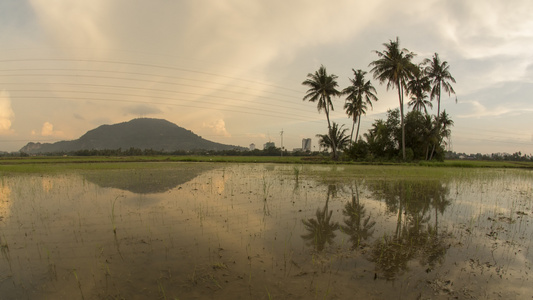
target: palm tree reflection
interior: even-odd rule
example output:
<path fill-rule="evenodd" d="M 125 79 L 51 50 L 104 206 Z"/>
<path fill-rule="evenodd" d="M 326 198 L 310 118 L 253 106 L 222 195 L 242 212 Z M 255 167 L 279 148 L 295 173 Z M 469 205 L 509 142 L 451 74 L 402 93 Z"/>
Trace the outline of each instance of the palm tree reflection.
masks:
<path fill-rule="evenodd" d="M 350 237 L 350 241 L 352 244 L 352 249 L 356 249 L 360 246 L 361 242 L 366 240 L 371 237 L 374 231 L 373 227 L 375 226 L 376 222 L 371 220 L 370 216 L 365 217 L 366 213 L 365 206 L 359 202 L 359 194 L 357 185 L 355 185 L 355 193 L 352 187 L 352 200 L 346 203 L 342 213 L 346 217 L 344 220 L 344 225 L 341 226 L 342 231 Z"/>
<path fill-rule="evenodd" d="M 446 243 L 447 232 L 438 232 L 438 211 L 442 214 L 450 202 L 447 198 L 450 189 L 439 181 L 429 181 L 425 182 L 415 181 L 402 181 L 392 182 L 381 182 L 368 186 L 377 198 L 385 201 L 388 211 L 397 215 L 397 224 L 393 235 L 385 234 L 374 243 L 370 260 L 375 262 L 377 271 L 388 280 L 392 280 L 407 269 L 408 262 L 413 259 L 418 259 L 423 266 L 427 266 L 428 271 L 434 268 L 437 263 L 441 262 L 448 247 Z M 435 225 L 430 224 L 432 205 L 435 210 Z"/>
<path fill-rule="evenodd" d="M 302 223 L 304 224 L 307 233 L 301 236 L 308 246 L 314 247 L 319 252 L 323 251 L 326 245 L 327 244 L 332 245 L 336 236 L 335 231 L 339 229 L 339 223 L 331 221 L 333 211 L 329 210 L 328 206 L 330 198 L 336 195 L 336 185 L 328 185 L 328 192 L 326 202 L 324 208 L 317 208 L 316 214 L 316 218 L 302 219 Z"/>

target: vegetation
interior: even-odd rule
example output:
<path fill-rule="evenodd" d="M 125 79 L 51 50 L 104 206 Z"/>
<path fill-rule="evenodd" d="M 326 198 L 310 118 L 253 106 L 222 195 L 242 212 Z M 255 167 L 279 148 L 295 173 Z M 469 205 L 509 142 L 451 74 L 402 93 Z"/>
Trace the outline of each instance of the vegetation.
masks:
<path fill-rule="evenodd" d="M 329 130 L 328 134 L 323 135 L 319 134 L 316 136 L 319 137 L 319 145 L 324 148 L 327 149 L 331 148 L 333 150 L 332 152 L 333 160 L 337 160 L 338 156 L 338 150 L 342 150 L 346 148 L 349 144 L 350 140 L 346 134 L 347 129 L 341 127 L 344 127 L 342 126 L 339 127 L 337 123 L 333 122 L 333 126 Z"/>
<path fill-rule="evenodd" d="M 325 67 L 322 65 L 314 74 L 310 73 L 307 75 L 308 79 L 301 83 L 309 88 L 306 94 L 303 99 L 304 101 L 307 100 L 311 102 L 317 102 L 317 108 L 319 112 L 323 110 L 325 111 L 328 124 L 328 128 L 331 128 L 331 125 L 329 117 L 329 111 L 334 109 L 332 101 L 332 96 L 339 96 L 340 92 L 337 90 L 338 84 L 336 80 L 337 76 L 332 74 L 328 75 Z"/>
<path fill-rule="evenodd" d="M 397 37 L 395 41 L 390 41 L 384 44 L 385 48 L 384 52 L 375 51 L 379 58 L 379 59 L 370 63 L 372 67 L 371 71 L 379 82 L 387 84 L 387 89 L 392 88 L 396 88 L 398 92 L 400 112 L 400 123 L 402 135 L 401 144 L 402 142 L 402 156 L 404 160 L 406 159 L 405 146 L 404 108 L 404 102 L 403 98 L 408 79 L 410 79 L 415 71 L 416 67 L 412 62 L 415 54 L 406 49 L 400 49 L 399 40 Z"/>
<path fill-rule="evenodd" d="M 446 61 L 442 62 L 441 61 L 437 53 L 435 53 L 431 60 L 427 59 L 423 63 L 428 65 L 425 69 L 425 72 L 430 80 L 432 85 L 431 94 L 431 99 L 437 99 L 437 115 L 440 115 L 440 109 L 441 89 L 448 93 L 450 97 L 451 93 L 456 94 L 450 82 L 456 82 L 449 72 L 449 66 Z M 457 97 L 456 100 L 457 103 Z"/>
<path fill-rule="evenodd" d="M 372 101 L 377 101 L 376 91 L 369 79 L 367 82 L 364 77 L 367 73 L 359 69 L 357 71 L 353 69 L 355 79 L 350 79 L 351 85 L 343 90 L 342 94 L 347 96 L 344 108 L 348 116 L 352 118 L 353 122 L 350 137 L 350 141 L 352 140 L 355 123 L 357 122 L 358 124 L 354 142 L 356 143 L 358 138 L 361 118 L 362 115 L 366 114 L 367 105 L 372 108 Z"/>
<path fill-rule="evenodd" d="M 365 80 L 366 71 L 352 69 L 355 79 L 350 79 L 351 85 L 342 90 L 341 94 L 347 96 L 344 108 L 347 114 L 352 120 L 352 129 L 349 139 L 350 147 L 343 147 L 338 143 L 345 140 L 345 130 L 341 130 L 334 122 L 335 129 L 330 124 L 328 107 L 334 108 L 330 97 L 339 95 L 335 75 L 328 75 L 323 65 L 315 74 L 308 74 L 308 79 L 302 83 L 311 87 L 303 100 L 319 101 L 318 110 L 325 109 L 328 122 L 328 134 L 319 134 L 321 144 L 332 151 L 332 156 L 335 161 L 339 158 L 338 152 L 345 150 L 344 159 L 360 161 L 400 161 L 443 160 L 446 147 L 450 138 L 453 121 L 445 111 L 440 111 L 441 89 L 450 95 L 455 93 L 451 84 L 456 82 L 449 70 L 447 61 L 441 61 L 437 53 L 431 59 L 426 59 L 417 65 L 413 61 L 416 54 L 400 46 L 399 37 L 382 45 L 386 48 L 382 51 L 374 51 L 379 58 L 369 64 L 374 78 L 389 89 L 396 89 L 398 93 L 399 108 L 388 112 L 387 120 L 376 120 L 369 131 L 364 134 L 365 141 L 358 139 L 361 116 L 372 106 L 372 101 L 377 101 L 376 91 L 370 80 Z M 404 96 L 411 97 L 408 105 L 413 111 L 404 113 Z M 437 114 L 433 116 L 428 113 L 428 109 L 434 108 L 431 100 L 437 100 Z M 356 121 L 358 125 L 354 140 L 353 135 Z"/>
<path fill-rule="evenodd" d="M 312 102 L 317 102 L 317 108 L 320 113 L 323 109 L 325 112 L 328 124 L 328 131 L 331 131 L 332 128 L 329 117 L 329 111 L 334 109 L 332 101 L 332 96 L 339 96 L 341 93 L 337 90 L 338 84 L 336 80 L 337 76 L 332 74 L 328 75 L 325 67 L 321 66 L 315 73 L 309 73 L 307 76 L 308 79 L 301 84 L 309 87 L 306 94 L 303 99 Z M 337 148 L 335 143 L 332 143 L 331 146 L 334 158 L 336 158 Z"/>

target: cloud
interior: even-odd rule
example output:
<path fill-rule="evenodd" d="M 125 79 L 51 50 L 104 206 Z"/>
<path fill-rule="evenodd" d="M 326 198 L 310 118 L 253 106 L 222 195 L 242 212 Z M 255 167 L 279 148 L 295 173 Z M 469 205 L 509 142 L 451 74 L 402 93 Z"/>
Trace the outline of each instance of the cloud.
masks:
<path fill-rule="evenodd" d="M 98 45 L 100 50 L 105 47 L 108 43 L 105 36 L 101 21 L 106 12 L 107 7 L 106 2 L 102 0 L 80 1 L 50 0 L 29 0 L 35 14 L 39 20 L 40 25 L 46 31 L 48 36 L 63 46 L 66 44 L 70 46 L 75 46 Z"/>
<path fill-rule="evenodd" d="M 54 130 L 54 126 L 53 124 L 49 122 L 45 122 L 42 127 L 41 131 L 41 135 L 43 136 L 58 137 L 63 137 L 64 135 L 65 134 L 61 131 L 58 131 Z"/>
<path fill-rule="evenodd" d="M 14 132 L 11 128 L 12 122 L 15 116 L 11 106 L 11 101 L 10 96 L 8 92 L 3 89 L 0 93 L 0 135 L 6 135 L 11 134 Z"/>
<path fill-rule="evenodd" d="M 464 102 L 465 104 L 469 104 L 472 108 L 472 113 L 466 114 L 458 115 L 458 118 L 470 118 L 493 117 L 500 117 L 505 115 L 512 116 L 533 112 L 533 108 L 512 105 L 510 106 L 495 105 L 490 107 L 486 105 L 484 105 L 479 101 L 473 100 Z"/>
<path fill-rule="evenodd" d="M 162 112 L 158 107 L 140 104 L 138 105 L 126 107 L 126 113 L 143 117 L 149 115 L 158 114 L 162 113 Z"/>
<path fill-rule="evenodd" d="M 231 137 L 231 134 L 227 131 L 225 123 L 226 122 L 222 119 L 218 119 L 214 121 L 209 123 L 204 123 L 203 126 L 205 128 L 210 128 L 213 133 L 226 137 Z"/>

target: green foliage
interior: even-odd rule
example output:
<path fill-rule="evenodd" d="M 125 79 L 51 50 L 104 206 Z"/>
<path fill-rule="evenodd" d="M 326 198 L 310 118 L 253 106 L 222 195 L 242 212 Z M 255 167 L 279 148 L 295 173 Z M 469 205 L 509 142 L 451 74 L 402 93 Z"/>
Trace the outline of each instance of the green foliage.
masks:
<path fill-rule="evenodd" d="M 325 67 L 323 65 L 314 73 L 309 73 L 307 76 L 308 79 L 301 83 L 309 88 L 303 99 L 304 101 L 317 102 L 317 108 L 320 113 L 323 109 L 325 111 L 329 129 L 331 127 L 329 116 L 330 109 L 334 111 L 332 100 L 332 96 L 339 96 L 340 92 L 337 90 L 338 84 L 336 80 L 338 77 L 333 74 L 328 74 Z"/>
<path fill-rule="evenodd" d="M 350 79 L 351 85 L 344 89 L 343 88 L 342 94 L 347 96 L 344 108 L 349 117 L 351 117 L 353 121 L 352 128 L 350 136 L 350 140 L 352 140 L 355 123 L 358 122 L 358 128 L 354 140 L 357 141 L 358 137 L 361 118 L 362 115 L 366 114 L 367 105 L 372 108 L 372 101 L 377 101 L 376 91 L 370 80 L 366 81 L 365 80 L 366 71 L 351 69 L 354 73 L 354 79 Z"/>
<path fill-rule="evenodd" d="M 328 134 L 318 134 L 320 146 L 327 149 L 332 148 L 332 156 L 335 161 L 338 157 L 337 150 L 343 150 L 348 146 L 350 141 L 348 136 L 346 134 L 347 129 L 343 128 L 343 124 L 339 127 L 337 123 L 333 122 L 332 126 L 329 130 Z"/>
<path fill-rule="evenodd" d="M 383 120 L 379 119 L 375 121 L 370 129 L 364 134 L 366 142 L 360 141 L 350 147 L 347 151 L 347 155 L 352 159 L 358 161 L 365 160 L 370 161 L 379 160 L 383 161 L 400 159 L 407 162 L 432 159 L 443 160 L 445 152 L 444 148 L 446 139 L 449 138 L 450 132 L 449 126 L 453 125 L 453 121 L 443 112 L 441 118 L 435 119 L 429 115 L 416 111 L 412 111 L 407 114 L 404 121 L 405 133 L 405 144 L 406 148 L 403 156 L 399 146 L 402 140 L 402 134 L 400 117 L 398 109 L 387 111 L 387 120 Z"/>
<path fill-rule="evenodd" d="M 405 129 L 403 125 L 404 123 L 404 94 L 407 90 L 407 81 L 414 76 L 413 75 L 417 68 L 418 67 L 411 62 L 415 55 L 415 54 L 404 48 L 401 48 L 399 43 L 399 37 L 394 41 L 390 40 L 389 43 L 382 44 L 385 48 L 384 52 L 376 51 L 374 52 L 378 55 L 378 59 L 370 63 L 372 67 L 371 71 L 376 79 L 381 83 L 386 83 L 387 89 L 392 88 L 396 88 L 398 92 L 400 111 L 400 120 L 401 124 L 400 129 L 402 133 L 401 144 L 403 158 L 405 161 L 405 141 L 404 137 Z"/>

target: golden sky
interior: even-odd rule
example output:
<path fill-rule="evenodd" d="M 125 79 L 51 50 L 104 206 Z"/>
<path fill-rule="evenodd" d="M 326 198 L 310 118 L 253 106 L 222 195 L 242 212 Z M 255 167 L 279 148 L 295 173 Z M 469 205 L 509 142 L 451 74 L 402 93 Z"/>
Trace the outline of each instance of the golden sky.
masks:
<path fill-rule="evenodd" d="M 163 118 L 188 129 L 207 139 L 223 143 L 244 146 L 254 143 L 259 147 L 270 139 L 280 145 L 280 131 L 284 132 L 284 146 L 289 149 L 300 147 L 302 138 L 310 137 L 317 147 L 315 135 L 327 131 L 325 115 L 317 112 L 315 104 L 301 101 L 306 89 L 301 83 L 322 64 L 332 73 L 338 76 L 340 88 L 346 87 L 353 68 L 369 71 L 368 63 L 377 58 L 373 50 L 384 50 L 382 44 L 399 37 L 402 46 L 416 53 L 415 63 L 431 57 L 435 52 L 449 63 L 451 72 L 457 81 L 454 86 L 458 100 L 444 96 L 441 103 L 455 123 L 452 133 L 452 151 L 472 153 L 515 152 L 533 153 L 533 5 L 533 1 L 359 1 L 271 0 L 267 1 L 211 0 L 170 1 L 162 0 L 99 0 L 83 1 L 61 0 L 2 0 L 0 4 L 0 140 L 0 150 L 16 151 L 30 141 L 52 142 L 77 138 L 97 126 L 122 122 L 139 117 Z M 361 133 L 365 132 L 376 118 L 384 118 L 386 110 L 398 107 L 397 93 L 373 81 L 380 99 L 362 120 Z M 351 127 L 351 121 L 343 111 L 344 97 L 334 100 L 333 121 Z"/>

